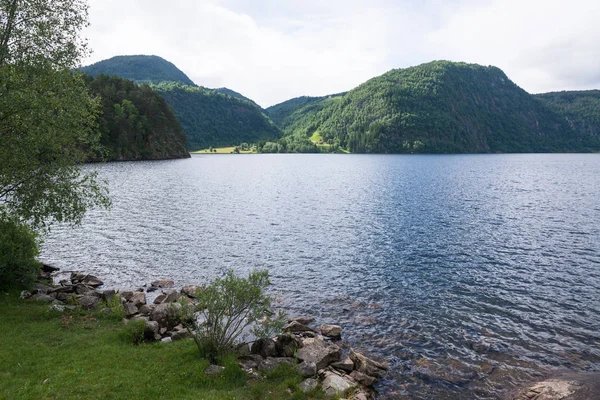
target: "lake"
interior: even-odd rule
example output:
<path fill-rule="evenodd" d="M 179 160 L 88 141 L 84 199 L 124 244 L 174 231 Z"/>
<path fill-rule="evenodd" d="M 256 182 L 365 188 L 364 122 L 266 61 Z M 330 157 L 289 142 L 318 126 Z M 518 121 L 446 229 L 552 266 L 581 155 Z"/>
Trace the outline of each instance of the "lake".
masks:
<path fill-rule="evenodd" d="M 558 369 L 600 371 L 600 155 L 274 155 L 199 155 L 186 160 L 114 163 L 86 166 L 108 179 L 114 206 L 110 211 L 93 210 L 79 227 L 55 226 L 45 241 L 42 260 L 66 270 L 79 270 L 98 275 L 109 287 L 136 288 L 162 277 L 173 278 L 178 286 L 207 282 L 230 268 L 243 275 L 256 267 L 270 270 L 276 306 L 286 309 L 290 315 L 313 315 L 319 323 L 338 323 L 344 327 L 343 337 L 350 345 L 391 361 L 390 374 L 377 386 L 383 398 L 497 399 L 516 386 Z"/>

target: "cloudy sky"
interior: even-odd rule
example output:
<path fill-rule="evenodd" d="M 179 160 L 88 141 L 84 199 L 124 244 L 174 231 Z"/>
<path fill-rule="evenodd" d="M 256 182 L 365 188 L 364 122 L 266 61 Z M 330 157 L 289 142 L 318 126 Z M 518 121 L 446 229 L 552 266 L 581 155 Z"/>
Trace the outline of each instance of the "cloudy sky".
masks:
<path fill-rule="evenodd" d="M 371 78 L 394 68 L 403 68 L 438 59 L 469 62 L 500 67 L 514 82 L 531 93 L 559 90 L 600 88 L 600 1 L 595 0 L 188 0 L 90 0 L 90 26 L 85 33 L 94 52 L 85 65 L 117 55 L 151 54 L 160 56 L 174 63 L 196 83 L 208 87 L 227 87 L 250 97 L 264 107 L 302 95 L 316 96 L 346 91 Z"/>

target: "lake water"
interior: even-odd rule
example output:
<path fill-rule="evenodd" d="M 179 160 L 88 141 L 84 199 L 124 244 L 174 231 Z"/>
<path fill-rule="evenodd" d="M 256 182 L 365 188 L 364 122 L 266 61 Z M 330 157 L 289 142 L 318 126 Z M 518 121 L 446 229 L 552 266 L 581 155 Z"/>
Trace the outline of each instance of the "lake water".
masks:
<path fill-rule="evenodd" d="M 349 155 L 204 155 L 185 160 L 88 165 L 109 180 L 114 207 L 109 211 L 91 211 L 81 227 L 56 226 L 45 240 L 43 260 L 67 270 L 81 270 L 100 276 L 108 287 L 135 288 L 161 277 L 172 277 L 178 285 L 203 283 L 231 268 L 242 275 L 256 267 L 270 270 L 276 304 L 292 314 L 313 315 L 319 323 L 340 323 L 348 344 L 391 361 L 390 375 L 377 386 L 384 398 L 498 399 L 516 386 L 558 369 L 600 371 L 600 155 L 443 155 L 421 156 Z"/>

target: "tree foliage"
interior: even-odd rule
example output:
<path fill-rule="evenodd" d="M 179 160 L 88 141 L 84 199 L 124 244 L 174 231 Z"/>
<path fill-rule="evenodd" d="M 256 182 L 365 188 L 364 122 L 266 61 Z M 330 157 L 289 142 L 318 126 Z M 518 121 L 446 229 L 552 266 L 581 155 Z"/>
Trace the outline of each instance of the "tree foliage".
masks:
<path fill-rule="evenodd" d="M 27 221 L 36 227 L 46 226 L 52 220 L 79 222 L 86 210 L 92 206 L 109 204 L 106 190 L 95 174 L 81 169 L 78 164 L 84 161 L 90 153 L 98 151 L 99 134 L 96 122 L 98 100 L 89 93 L 82 77 L 71 73 L 70 69 L 77 65 L 86 52 L 85 42 L 79 39 L 77 33 L 87 24 L 87 7 L 85 2 L 77 0 L 0 0 L 0 216 L 11 215 Z"/>
<path fill-rule="evenodd" d="M 114 76 L 110 77 L 102 74 L 94 78 L 87 76 L 86 81 L 92 92 L 99 96 L 102 108 L 102 112 L 98 119 L 101 135 L 101 143 L 105 149 L 107 160 L 137 160 L 179 158 L 189 157 L 186 147 L 186 138 L 179 122 L 173 112 L 164 99 L 147 85 L 137 85 L 131 81 Z"/>
<path fill-rule="evenodd" d="M 0 219 L 0 289 L 15 288 L 28 288 L 33 282 L 37 275 L 40 265 L 36 260 L 39 253 L 37 242 L 37 235 L 29 227 L 14 220 Z"/>

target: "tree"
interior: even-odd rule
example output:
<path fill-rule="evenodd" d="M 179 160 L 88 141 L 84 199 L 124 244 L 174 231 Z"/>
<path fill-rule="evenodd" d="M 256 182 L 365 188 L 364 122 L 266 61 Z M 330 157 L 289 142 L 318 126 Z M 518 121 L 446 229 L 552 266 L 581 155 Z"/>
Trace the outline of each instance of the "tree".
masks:
<path fill-rule="evenodd" d="M 79 38 L 79 33 L 87 24 L 87 4 L 82 0 L 0 0 L 0 217 L 18 219 L 35 228 L 45 227 L 53 221 L 79 222 L 88 208 L 95 206 L 108 206 L 110 202 L 106 188 L 95 173 L 79 166 L 91 152 L 99 152 L 99 132 L 96 121 L 99 105 L 98 100 L 90 94 L 81 75 L 71 72 L 88 52 L 85 41 Z"/>

